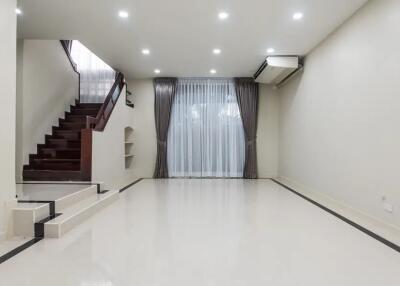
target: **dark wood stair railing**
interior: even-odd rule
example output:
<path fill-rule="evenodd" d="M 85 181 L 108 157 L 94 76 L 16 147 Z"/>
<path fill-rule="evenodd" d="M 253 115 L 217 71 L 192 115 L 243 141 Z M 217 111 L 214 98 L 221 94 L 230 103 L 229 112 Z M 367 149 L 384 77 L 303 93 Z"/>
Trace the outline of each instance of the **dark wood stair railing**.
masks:
<path fill-rule="evenodd" d="M 125 83 L 125 79 L 123 73 L 118 73 L 115 81 L 110 91 L 100 109 L 96 117 L 86 116 L 86 128 L 81 130 L 81 171 L 83 180 L 91 180 L 92 166 L 92 140 L 93 136 L 92 134 L 93 130 L 98 131 L 103 131 L 121 94 Z"/>
<path fill-rule="evenodd" d="M 115 81 L 109 93 L 101 107 L 96 117 L 87 116 L 86 125 L 86 129 L 93 129 L 96 131 L 103 131 L 115 106 L 125 84 L 124 76 L 122 73 L 118 73 Z"/>

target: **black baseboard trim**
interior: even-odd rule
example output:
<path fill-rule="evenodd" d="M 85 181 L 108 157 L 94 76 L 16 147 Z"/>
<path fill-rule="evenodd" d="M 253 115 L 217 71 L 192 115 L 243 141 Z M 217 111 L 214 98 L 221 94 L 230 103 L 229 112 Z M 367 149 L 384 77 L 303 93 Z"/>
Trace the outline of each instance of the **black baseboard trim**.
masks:
<path fill-rule="evenodd" d="M 100 188 L 100 184 L 99 183 L 95 184 L 97 185 L 97 192 L 98 194 L 102 194 L 103 193 Z"/>
<path fill-rule="evenodd" d="M 29 241 L 16 248 L 5 254 L 1 256 L 0 257 L 0 264 L 1 264 L 18 254 L 24 250 L 35 244 L 43 239 L 42 237 L 36 237 Z"/>
<path fill-rule="evenodd" d="M 349 219 L 330 209 L 317 202 L 298 192 L 292 188 L 280 182 L 275 179 L 271 179 L 272 181 L 286 189 L 296 195 L 311 203 L 316 206 L 329 213 L 341 220 L 357 229 L 367 235 L 373 238 L 387 246 L 400 253 L 400 246 L 390 241 L 375 233 L 360 225 Z"/>
<path fill-rule="evenodd" d="M 120 193 L 124 192 L 125 190 L 138 183 L 144 179 L 142 178 L 139 179 L 133 182 L 119 190 Z"/>

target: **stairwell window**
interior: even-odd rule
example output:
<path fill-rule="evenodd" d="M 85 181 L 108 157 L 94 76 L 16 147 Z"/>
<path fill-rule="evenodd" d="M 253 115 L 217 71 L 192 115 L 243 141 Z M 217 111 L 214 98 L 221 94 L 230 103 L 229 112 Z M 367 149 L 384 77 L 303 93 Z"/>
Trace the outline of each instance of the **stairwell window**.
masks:
<path fill-rule="evenodd" d="M 80 74 L 80 101 L 83 103 L 103 103 L 111 88 L 114 83 L 116 74 L 112 68 L 77 40 L 74 40 L 72 44 L 71 53 L 72 58 L 77 65 L 78 70 Z"/>

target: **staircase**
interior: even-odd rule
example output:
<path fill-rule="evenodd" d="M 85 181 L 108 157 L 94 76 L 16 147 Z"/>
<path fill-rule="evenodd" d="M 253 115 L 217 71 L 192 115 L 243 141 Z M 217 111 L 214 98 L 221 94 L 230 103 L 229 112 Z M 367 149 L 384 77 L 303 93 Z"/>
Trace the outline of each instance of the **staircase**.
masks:
<path fill-rule="evenodd" d="M 78 181 L 85 180 L 81 168 L 81 150 L 82 146 L 81 137 L 81 130 L 86 128 L 86 116 L 96 117 L 102 105 L 93 103 L 80 103 L 77 99 L 75 105 L 71 107 L 70 112 L 65 112 L 65 119 L 60 118 L 58 127 L 53 126 L 52 131 L 52 135 L 45 135 L 45 144 L 37 144 L 37 154 L 29 154 L 29 165 L 25 165 L 23 171 L 23 179 L 26 181 Z"/>

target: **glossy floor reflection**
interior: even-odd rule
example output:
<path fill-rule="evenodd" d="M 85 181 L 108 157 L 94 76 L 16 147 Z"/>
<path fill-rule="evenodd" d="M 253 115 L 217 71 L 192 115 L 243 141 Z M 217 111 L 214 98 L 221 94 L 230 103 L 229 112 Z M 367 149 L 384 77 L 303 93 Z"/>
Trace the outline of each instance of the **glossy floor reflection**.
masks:
<path fill-rule="evenodd" d="M 88 285 L 182 286 L 263 286 L 267 285 L 320 286 L 373 285 L 400 286 L 400 254 L 291 193 L 269 180 L 172 180 L 144 180 L 123 193 L 119 201 L 103 210 L 60 239 L 45 239 L 0 266 L 0 285 Z"/>

